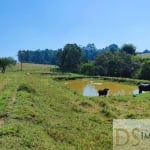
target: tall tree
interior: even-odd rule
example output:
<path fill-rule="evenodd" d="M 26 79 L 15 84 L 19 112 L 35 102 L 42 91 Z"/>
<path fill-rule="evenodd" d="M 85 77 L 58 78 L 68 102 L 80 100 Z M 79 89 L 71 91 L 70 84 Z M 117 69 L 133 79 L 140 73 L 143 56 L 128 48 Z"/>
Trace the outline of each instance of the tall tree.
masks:
<path fill-rule="evenodd" d="M 132 44 L 125 44 L 121 47 L 121 51 L 123 51 L 129 54 L 134 55 L 136 54 L 136 47 Z"/>
<path fill-rule="evenodd" d="M 94 44 L 87 44 L 87 46 L 86 47 L 82 47 L 82 52 L 85 57 L 89 60 L 94 60 L 97 54 L 98 54 L 98 50 Z"/>
<path fill-rule="evenodd" d="M 81 49 L 78 45 L 77 47 L 77 44 L 66 44 L 62 52 L 61 51 L 60 64 L 60 69 L 64 71 L 74 72 L 78 72 L 79 70 L 79 66 L 81 62 L 82 52 L 81 54 Z"/>

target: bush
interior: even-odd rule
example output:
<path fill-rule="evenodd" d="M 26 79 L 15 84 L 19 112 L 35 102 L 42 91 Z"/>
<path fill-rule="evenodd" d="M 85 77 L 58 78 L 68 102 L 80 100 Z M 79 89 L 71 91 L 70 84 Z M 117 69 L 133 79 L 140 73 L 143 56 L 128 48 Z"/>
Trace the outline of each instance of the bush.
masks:
<path fill-rule="evenodd" d="M 94 75 L 95 73 L 95 69 L 93 64 L 91 63 L 84 63 L 86 64 L 82 64 L 81 67 L 81 73 L 85 74 L 86 75 Z"/>

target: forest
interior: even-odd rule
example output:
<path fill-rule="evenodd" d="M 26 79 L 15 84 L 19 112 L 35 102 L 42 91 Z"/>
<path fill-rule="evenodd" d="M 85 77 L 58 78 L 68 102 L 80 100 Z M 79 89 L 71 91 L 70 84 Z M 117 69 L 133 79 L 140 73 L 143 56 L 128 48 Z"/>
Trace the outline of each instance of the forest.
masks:
<path fill-rule="evenodd" d="M 56 50 L 51 50 L 47 49 L 43 50 L 22 50 L 18 51 L 18 60 L 23 63 L 47 64 L 50 64 L 59 66 L 60 71 L 65 72 L 81 73 L 87 75 L 97 75 L 115 77 L 119 77 L 136 78 L 148 80 L 150 79 L 150 59 L 148 58 L 141 58 L 136 51 L 136 47 L 132 44 L 125 44 L 120 47 L 119 48 L 117 44 L 112 44 L 105 48 L 101 49 L 97 49 L 94 44 L 89 44 L 86 46 L 79 46 L 76 44 L 66 44 L 63 48 Z M 148 53 L 150 51 L 146 50 L 145 49 L 144 53 Z"/>

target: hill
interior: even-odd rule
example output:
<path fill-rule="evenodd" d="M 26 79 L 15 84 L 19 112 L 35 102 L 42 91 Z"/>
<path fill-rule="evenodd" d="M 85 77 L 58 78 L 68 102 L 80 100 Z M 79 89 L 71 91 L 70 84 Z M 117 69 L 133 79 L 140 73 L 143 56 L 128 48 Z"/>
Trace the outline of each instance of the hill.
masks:
<path fill-rule="evenodd" d="M 139 95 L 135 97 L 131 96 L 109 97 L 85 97 L 68 88 L 59 82 L 54 80 L 53 77 L 74 77 L 74 74 L 63 74 L 56 72 L 49 72 L 51 66 L 47 65 L 37 65 L 23 64 L 24 71 L 20 72 L 19 67 L 13 68 L 5 74 L 0 74 L 0 148 L 3 150 L 60 150 L 64 149 L 67 150 L 108 150 L 112 150 L 112 120 L 118 118 L 150 118 L 150 94 L 148 93 Z"/>

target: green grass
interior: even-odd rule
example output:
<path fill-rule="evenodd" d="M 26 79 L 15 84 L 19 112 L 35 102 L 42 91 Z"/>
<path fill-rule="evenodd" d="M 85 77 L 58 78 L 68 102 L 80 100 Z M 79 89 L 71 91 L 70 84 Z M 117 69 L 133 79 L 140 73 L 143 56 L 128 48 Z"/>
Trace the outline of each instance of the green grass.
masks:
<path fill-rule="evenodd" d="M 118 118 L 150 118 L 150 93 L 143 94 L 135 96 L 101 97 L 85 97 L 71 90 L 53 79 L 55 73 L 50 71 L 50 66 L 46 65 L 34 65 L 24 64 L 24 72 L 19 71 L 19 66 L 8 71 L 4 74 L 6 75 L 0 74 L 0 120 L 4 120 L 4 124 L 0 128 L 0 149 L 5 150 L 77 150 L 112 150 L 112 120 Z M 79 76 L 72 74 L 63 74 L 65 76 Z M 57 76 L 63 76 L 58 72 Z M 43 75 L 42 73 L 47 73 L 47 75 Z"/>
<path fill-rule="evenodd" d="M 150 53 L 147 53 L 143 54 L 138 54 L 139 57 L 147 59 L 150 58 Z"/>

